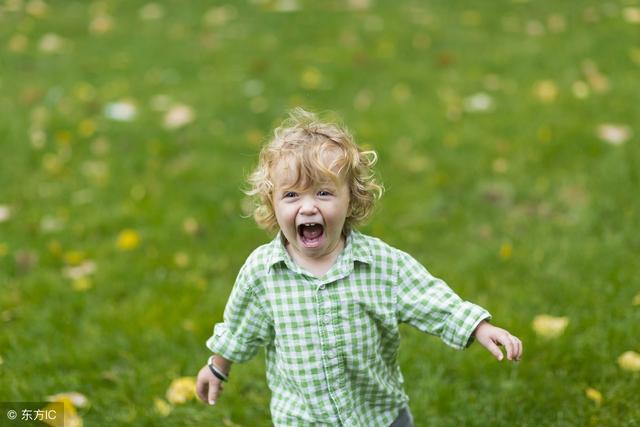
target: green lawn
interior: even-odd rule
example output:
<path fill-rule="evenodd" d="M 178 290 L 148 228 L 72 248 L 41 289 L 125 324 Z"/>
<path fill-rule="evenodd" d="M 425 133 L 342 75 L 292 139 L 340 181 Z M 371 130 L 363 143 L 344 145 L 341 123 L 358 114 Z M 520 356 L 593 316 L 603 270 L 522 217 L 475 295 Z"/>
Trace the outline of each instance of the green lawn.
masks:
<path fill-rule="evenodd" d="M 232 379 L 215 409 L 191 400 L 164 416 L 154 406 L 177 377 L 194 376 L 209 356 L 204 344 L 221 315 L 237 271 L 253 248 L 271 239 L 246 216 L 247 203 L 241 191 L 261 145 L 292 106 L 337 113 L 360 142 L 379 151 L 378 171 L 387 190 L 372 221 L 361 229 L 411 253 L 464 297 L 491 310 L 495 322 L 522 338 L 526 352 L 520 364 L 499 363 L 477 344 L 460 353 L 413 329 L 404 327 L 401 362 L 417 426 L 640 426 L 639 372 L 622 369 L 617 358 L 626 351 L 640 352 L 640 198 L 640 2 L 633 0 L 603 2 L 551 1 L 444 2 L 362 0 L 318 2 L 255 0 L 248 2 L 182 2 L 2 0 L 0 8 L 0 401 L 40 401 L 52 394 L 74 390 L 86 396 L 91 406 L 78 409 L 85 425 L 270 426 L 263 355 L 232 370 Z M 569 319 L 561 336 L 547 339 L 534 333 L 532 319 L 543 313 Z M 601 392 L 601 403 L 586 395 L 589 387 Z"/>

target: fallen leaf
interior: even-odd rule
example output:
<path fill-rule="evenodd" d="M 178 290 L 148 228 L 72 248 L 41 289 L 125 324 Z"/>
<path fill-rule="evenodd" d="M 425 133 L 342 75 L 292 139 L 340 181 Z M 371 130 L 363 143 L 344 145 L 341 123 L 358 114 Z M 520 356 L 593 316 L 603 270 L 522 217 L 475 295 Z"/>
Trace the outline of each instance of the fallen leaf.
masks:
<path fill-rule="evenodd" d="M 174 379 L 170 385 L 166 393 L 166 397 L 169 402 L 174 405 L 178 404 L 182 404 L 188 401 L 196 398 L 195 389 L 195 377 L 179 377 L 181 378 Z"/>
<path fill-rule="evenodd" d="M 195 116 L 193 108 L 187 105 L 183 104 L 176 104 L 169 108 L 167 112 L 164 117 L 164 128 L 172 130 L 177 129 L 186 125 L 190 123 L 194 120 Z"/>
<path fill-rule="evenodd" d="M 47 33 L 40 38 L 39 45 L 39 50 L 45 53 L 55 53 L 61 51 L 64 46 L 65 42 L 63 38 L 56 34 L 52 33 Z"/>
<path fill-rule="evenodd" d="M 92 283 L 90 279 L 87 277 L 81 277 L 74 280 L 73 279 L 72 286 L 73 290 L 80 292 L 84 292 L 92 287 Z"/>
<path fill-rule="evenodd" d="M 625 21 L 635 24 L 640 24 L 640 8 L 634 7 L 627 7 L 623 9 L 623 14 Z"/>
<path fill-rule="evenodd" d="M 513 250 L 512 244 L 508 242 L 505 242 L 501 245 L 500 250 L 500 258 L 504 260 L 507 260 L 511 258 Z"/>
<path fill-rule="evenodd" d="M 13 52 L 21 52 L 25 51 L 28 45 L 28 39 L 25 35 L 21 34 L 16 34 L 9 40 L 8 45 L 9 50 Z"/>
<path fill-rule="evenodd" d="M 69 279 L 74 280 L 86 277 L 95 273 L 96 267 L 95 262 L 91 261 L 85 261 L 80 264 L 74 267 L 68 267 L 63 269 L 63 276 Z"/>
<path fill-rule="evenodd" d="M 631 351 L 626 351 L 617 359 L 618 363 L 620 367 L 624 370 L 635 372 L 640 372 L 640 356 L 637 352 Z"/>
<path fill-rule="evenodd" d="M 640 305 L 640 293 L 639 293 L 635 295 L 632 301 L 632 304 L 635 305 Z"/>
<path fill-rule="evenodd" d="M 25 11 L 32 16 L 39 18 L 43 17 L 47 14 L 48 10 L 48 6 L 44 1 L 40 0 L 30 0 L 25 7 Z"/>
<path fill-rule="evenodd" d="M 585 394 L 587 398 L 591 400 L 598 406 L 600 406 L 602 402 L 602 395 L 598 390 L 589 387 L 585 389 Z"/>
<path fill-rule="evenodd" d="M 123 251 L 131 250 L 135 248 L 139 245 L 140 240 L 140 236 L 135 230 L 129 229 L 125 229 L 119 233 L 116 244 L 118 248 Z"/>
<path fill-rule="evenodd" d="M 468 112 L 481 112 L 488 111 L 492 109 L 494 104 L 493 99 L 488 93 L 480 92 L 469 97 L 464 100 L 464 110 Z"/>
<path fill-rule="evenodd" d="M 540 101 L 544 103 L 551 103 L 555 101 L 558 94 L 558 90 L 556 84 L 551 80 L 545 80 L 537 82 L 534 86 L 533 91 L 535 97 Z"/>
<path fill-rule="evenodd" d="M 161 415 L 166 417 L 167 416 L 172 412 L 173 408 L 166 400 L 157 397 L 155 398 L 154 399 L 154 405 L 155 411 Z"/>
<path fill-rule="evenodd" d="M 626 142 L 630 138 L 632 133 L 631 130 L 628 126 L 620 124 L 604 123 L 598 126 L 597 130 L 597 134 L 599 138 L 608 143 L 612 145 L 620 145 Z"/>
<path fill-rule="evenodd" d="M 47 396 L 45 400 L 52 402 L 59 402 L 64 401 L 70 403 L 74 406 L 80 408 L 85 408 L 89 406 L 89 401 L 87 397 L 83 394 L 78 392 L 64 392 L 53 395 Z"/>
<path fill-rule="evenodd" d="M 11 211 L 9 207 L 5 205 L 0 205 L 0 223 L 8 221 L 11 217 Z"/>
<path fill-rule="evenodd" d="M 590 92 L 590 89 L 586 82 L 579 80 L 580 81 L 575 81 L 572 85 L 572 91 L 575 97 L 579 99 L 584 99 L 588 97 Z"/>
<path fill-rule="evenodd" d="M 104 109 L 104 115 L 111 120 L 127 122 L 134 120 L 137 114 L 137 109 L 134 103 L 130 101 L 126 100 L 115 102 L 107 104 Z"/>
<path fill-rule="evenodd" d="M 535 317 L 532 324 L 534 332 L 538 335 L 545 338 L 556 338 L 563 334 L 569 322 L 569 317 L 556 317 L 543 314 Z"/>
<path fill-rule="evenodd" d="M 316 89 L 320 86 L 324 79 L 322 73 L 317 68 L 313 67 L 307 67 L 302 73 L 300 78 L 300 82 L 301 86 L 307 89 Z"/>
<path fill-rule="evenodd" d="M 114 25 L 114 20 L 110 15 L 106 14 L 99 14 L 92 19 L 89 25 L 89 32 L 93 34 L 103 34 L 107 33 L 111 31 Z"/>
<path fill-rule="evenodd" d="M 174 256 L 174 262 L 178 267 L 183 268 L 187 267 L 190 263 L 190 259 L 188 254 L 184 252 L 177 252 Z"/>
<path fill-rule="evenodd" d="M 403 103 L 410 99 L 412 95 L 412 90 L 407 84 L 403 83 L 397 83 L 392 89 L 392 96 L 397 103 Z"/>
<path fill-rule="evenodd" d="M 163 6 L 157 3 L 148 3 L 142 7 L 139 11 L 139 15 L 140 19 L 148 21 L 154 20 L 158 20 L 164 17 L 164 10 Z"/>
<path fill-rule="evenodd" d="M 6 256 L 8 253 L 9 249 L 8 245 L 4 243 L 0 243 L 0 258 Z"/>

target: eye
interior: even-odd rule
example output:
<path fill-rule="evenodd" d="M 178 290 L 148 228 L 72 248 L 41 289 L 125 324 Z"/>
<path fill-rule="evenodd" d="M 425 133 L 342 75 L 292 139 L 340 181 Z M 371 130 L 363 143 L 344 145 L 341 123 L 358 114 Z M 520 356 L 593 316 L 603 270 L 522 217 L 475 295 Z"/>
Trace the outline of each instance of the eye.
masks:
<path fill-rule="evenodd" d="M 284 193 L 283 198 L 293 198 L 297 197 L 297 193 L 290 191 Z"/>
<path fill-rule="evenodd" d="M 318 196 L 323 197 L 327 197 L 332 195 L 332 193 L 330 191 L 326 190 L 321 190 L 318 192 Z"/>

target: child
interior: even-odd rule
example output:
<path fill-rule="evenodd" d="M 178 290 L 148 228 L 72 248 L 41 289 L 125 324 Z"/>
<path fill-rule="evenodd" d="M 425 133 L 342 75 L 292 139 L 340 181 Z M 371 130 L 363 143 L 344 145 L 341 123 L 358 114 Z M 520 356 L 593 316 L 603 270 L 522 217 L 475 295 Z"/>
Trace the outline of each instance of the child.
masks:
<path fill-rule="evenodd" d="M 249 179 L 252 188 L 247 193 L 258 198 L 254 216 L 260 227 L 278 232 L 275 239 L 253 251 L 241 269 L 226 306 L 223 323 L 217 324 L 206 345 L 214 354 L 197 376 L 197 395 L 204 401 L 215 405 L 232 364 L 247 361 L 262 347 L 266 348 L 267 381 L 272 393 L 270 409 L 274 426 L 413 426 L 397 358 L 400 341 L 398 323 L 408 323 L 422 331 L 439 336 L 449 346 L 463 350 L 475 339 L 501 361 L 503 357 L 499 345 L 505 346 L 508 360 L 520 360 L 523 347 L 519 339 L 487 322 L 491 315 L 481 307 L 462 300 L 442 281 L 434 277 L 411 256 L 355 229 L 372 211 L 375 200 L 381 196 L 382 187 L 375 182 L 373 170 L 376 154 L 358 147 L 349 133 L 335 124 L 321 122 L 312 114 L 299 108 L 294 110 L 261 152 L 258 166 Z"/>

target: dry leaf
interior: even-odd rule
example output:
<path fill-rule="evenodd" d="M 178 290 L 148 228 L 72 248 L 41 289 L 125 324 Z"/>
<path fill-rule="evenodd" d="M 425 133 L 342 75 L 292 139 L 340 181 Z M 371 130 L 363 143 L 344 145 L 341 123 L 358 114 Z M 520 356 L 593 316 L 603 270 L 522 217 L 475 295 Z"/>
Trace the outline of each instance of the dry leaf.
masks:
<path fill-rule="evenodd" d="M 585 394 L 587 398 L 591 400 L 598 406 L 600 406 L 602 402 L 602 394 L 597 390 L 593 388 L 588 388 L 586 389 L 585 390 Z"/>
<path fill-rule="evenodd" d="M 158 20 L 164 17 L 164 10 L 163 6 L 157 3 L 148 3 L 142 7 L 139 11 L 139 15 L 140 19 L 149 21 L 154 20 Z"/>
<path fill-rule="evenodd" d="M 55 53 L 61 51 L 65 43 L 64 39 L 56 34 L 52 33 L 48 33 L 43 35 L 39 42 L 39 48 L 42 52 L 47 53 Z"/>
<path fill-rule="evenodd" d="M 116 102 L 107 104 L 104 109 L 104 115 L 111 120 L 127 122 L 134 120 L 137 114 L 137 109 L 135 105 L 130 101 L 124 100 Z"/>
<path fill-rule="evenodd" d="M 640 354 L 633 351 L 628 351 L 619 356 L 618 360 L 617 360 L 620 367 L 625 370 L 635 372 L 640 372 Z"/>
<path fill-rule="evenodd" d="M 181 377 L 173 380 L 166 393 L 166 397 L 169 402 L 174 405 L 178 404 L 182 404 L 188 401 L 196 398 L 195 389 L 195 377 Z"/>
<path fill-rule="evenodd" d="M 300 79 L 300 83 L 304 88 L 309 89 L 316 89 L 320 86 L 323 81 L 323 76 L 321 72 L 317 68 L 313 67 L 307 67 L 302 73 Z"/>
<path fill-rule="evenodd" d="M 551 103 L 555 101 L 558 94 L 558 90 L 556 84 L 551 80 L 544 80 L 536 83 L 533 90 L 535 97 L 539 100 L 544 103 Z"/>
<path fill-rule="evenodd" d="M 608 123 L 605 123 L 598 126 L 597 130 L 597 134 L 599 138 L 608 143 L 612 145 L 620 145 L 626 142 L 630 138 L 632 133 L 630 127 L 625 125 Z"/>
<path fill-rule="evenodd" d="M 504 260 L 508 260 L 512 255 L 513 249 L 512 244 L 508 242 L 504 242 L 501 246 L 500 251 L 500 258 Z"/>
<path fill-rule="evenodd" d="M 545 338 L 556 338 L 563 334 L 569 322 L 569 317 L 556 317 L 543 314 L 544 315 L 539 315 L 534 318 L 532 325 L 534 332 L 538 335 Z"/>
<path fill-rule="evenodd" d="M 140 236 L 135 230 L 129 229 L 125 229 L 119 233 L 116 244 L 118 248 L 123 251 L 130 250 L 136 248 L 139 244 L 140 240 Z"/>
<path fill-rule="evenodd" d="M 164 129 L 177 129 L 186 125 L 190 123 L 194 120 L 195 116 L 193 108 L 187 105 L 183 104 L 176 104 L 170 108 L 167 112 L 164 117 Z"/>
<path fill-rule="evenodd" d="M 163 399 L 159 398 L 155 397 L 157 398 L 154 398 L 154 407 L 156 411 L 157 412 L 161 415 L 166 417 L 170 414 L 173 409 L 173 408 L 168 402 Z"/>
<path fill-rule="evenodd" d="M 623 14 L 625 21 L 635 24 L 640 24 L 640 8 L 634 7 L 627 7 L 623 9 Z"/>
<path fill-rule="evenodd" d="M 67 278 L 73 280 L 79 279 L 91 275 L 95 272 L 96 268 L 95 262 L 91 261 L 84 261 L 79 265 L 72 267 L 67 267 L 63 269 L 63 275 Z M 65 257 L 67 256 L 65 253 Z"/>
<path fill-rule="evenodd" d="M 493 108 L 493 101 L 492 97 L 488 93 L 480 92 L 469 97 L 464 100 L 464 107 L 465 111 L 470 112 L 482 112 L 490 110 Z"/>
<path fill-rule="evenodd" d="M 0 223 L 8 221 L 11 217 L 11 211 L 9 207 L 5 205 L 0 205 Z"/>

